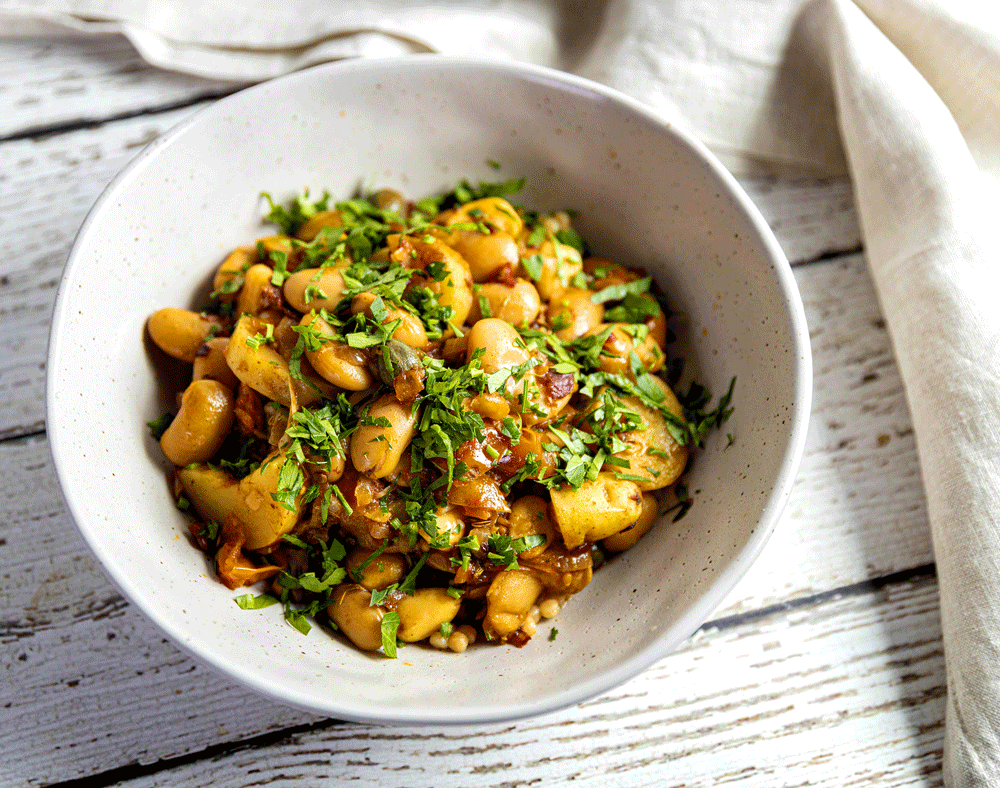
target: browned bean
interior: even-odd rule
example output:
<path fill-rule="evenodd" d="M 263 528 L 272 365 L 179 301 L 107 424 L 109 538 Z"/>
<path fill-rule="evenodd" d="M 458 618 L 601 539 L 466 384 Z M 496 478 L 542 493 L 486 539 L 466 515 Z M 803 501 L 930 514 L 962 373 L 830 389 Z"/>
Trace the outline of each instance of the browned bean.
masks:
<path fill-rule="evenodd" d="M 476 292 L 469 318 L 469 322 L 473 324 L 485 316 L 497 318 L 516 326 L 529 325 L 534 322 L 541 310 L 541 302 L 537 289 L 527 279 L 517 279 L 513 286 L 497 282 L 481 284 Z M 484 315 L 483 303 L 485 303 L 488 315 Z"/>
<path fill-rule="evenodd" d="M 398 466 L 403 453 L 414 436 L 418 415 L 410 405 L 401 405 L 393 394 L 387 394 L 379 398 L 371 407 L 366 421 L 388 420 L 389 426 L 369 423 L 360 424 L 351 436 L 350 445 L 352 463 L 357 470 L 375 478 L 383 478 L 392 474 Z"/>
<path fill-rule="evenodd" d="M 229 340 L 229 337 L 217 337 L 209 340 L 202 345 L 197 352 L 193 363 L 192 380 L 210 379 L 219 381 L 228 387 L 231 391 L 235 391 L 239 382 L 226 362 L 225 355 Z"/>
<path fill-rule="evenodd" d="M 151 338 L 158 347 L 170 356 L 189 363 L 193 363 L 200 347 L 218 326 L 220 321 L 216 317 L 203 315 L 186 309 L 168 307 L 156 311 L 148 318 L 147 327 Z"/>
<path fill-rule="evenodd" d="M 377 651 L 382 646 L 381 623 L 385 613 L 384 607 L 370 605 L 371 596 L 370 591 L 359 585 L 351 584 L 338 587 L 333 596 L 333 601 L 327 608 L 327 612 L 334 624 L 362 651 Z"/>
<path fill-rule="evenodd" d="M 600 326 L 604 319 L 604 305 L 591 302 L 592 291 L 571 286 L 552 298 L 548 303 L 547 314 L 550 322 L 558 338 L 564 341 L 570 341 L 587 334 Z"/>
<path fill-rule="evenodd" d="M 326 309 L 333 312 L 338 305 L 342 294 L 346 288 L 341 273 L 348 265 L 339 264 L 331 267 L 321 269 L 315 268 L 301 269 L 292 274 L 285 282 L 283 286 L 284 297 L 293 308 L 304 313 L 313 310 Z"/>
<path fill-rule="evenodd" d="M 336 338 L 336 332 L 324 319 L 314 314 L 306 314 L 300 321 L 300 326 L 310 326 L 323 337 L 328 337 L 330 341 L 326 341 L 316 350 L 306 352 L 307 358 L 317 373 L 332 384 L 349 391 L 364 391 L 372 386 L 373 378 L 366 365 L 366 356 L 361 350 L 349 347 L 346 343 Z"/>
<path fill-rule="evenodd" d="M 235 416 L 233 395 L 230 389 L 218 381 L 205 379 L 192 382 L 183 394 L 180 410 L 161 438 L 160 445 L 167 458 L 177 466 L 206 462 L 219 450 L 233 424 Z"/>

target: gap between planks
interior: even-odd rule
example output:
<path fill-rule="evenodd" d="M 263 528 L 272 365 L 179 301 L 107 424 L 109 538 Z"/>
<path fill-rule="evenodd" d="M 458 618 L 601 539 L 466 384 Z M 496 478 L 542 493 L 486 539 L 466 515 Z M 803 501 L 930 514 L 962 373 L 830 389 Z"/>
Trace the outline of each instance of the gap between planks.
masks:
<path fill-rule="evenodd" d="M 568 780 L 587 786 L 681 785 L 700 788 L 738 778 L 747 786 L 806 785 L 822 788 L 871 786 L 939 786 L 945 688 L 935 580 L 929 574 L 871 594 L 830 600 L 807 617 L 786 610 L 767 620 L 741 624 L 729 630 L 703 629 L 674 653 L 620 688 L 572 708 L 516 723 L 466 727 L 391 727 L 318 720 L 151 763 L 129 763 L 82 779 L 51 783 L 62 788 L 126 784 L 131 788 L 215 786 L 237 788 L 267 769 L 269 785 L 313 784 L 332 777 L 374 785 L 403 776 L 409 788 L 466 786 L 502 776 L 505 785 L 561 784 Z M 817 664 L 816 651 L 832 655 L 829 662 Z M 873 727 L 870 719 L 881 715 L 884 721 Z M 714 676 L 707 686 L 698 677 Z"/>
<path fill-rule="evenodd" d="M 59 123 L 29 127 L 0 137 L 0 144 L 25 140 L 42 140 L 64 134 L 101 127 L 119 121 L 150 117 L 193 107 L 201 109 L 200 105 L 209 103 L 230 95 L 237 91 L 230 89 L 221 91 L 208 91 L 183 100 L 147 108 L 141 108 L 99 117 L 85 118 Z"/>
<path fill-rule="evenodd" d="M 23 697 L 11 697 L 8 708 L 16 724 L 0 740 L 6 750 L 19 750 L 19 742 L 46 741 L 56 758 L 36 765 L 37 777 L 48 773 L 50 782 L 99 771 L 109 765 L 104 743 L 114 740 L 119 763 L 147 763 L 189 755 L 208 746 L 239 747 L 242 740 L 294 727 L 305 715 L 273 704 L 254 702 L 253 696 L 179 653 L 142 615 L 126 605 L 106 581 L 73 531 L 57 489 L 43 436 L 3 445 L 4 465 L 10 469 L 8 518 L 0 530 L 8 575 L 0 590 L 11 601 L 7 611 L 22 618 L 9 624 L 4 670 Z M 879 524 L 892 523 L 892 533 L 902 530 L 908 547 L 916 543 L 914 525 L 902 529 L 885 508 L 885 500 L 864 504 L 872 522 L 859 524 L 853 536 L 840 518 L 840 531 L 803 540 L 816 529 L 808 523 L 783 518 L 758 562 L 720 609 L 720 614 L 692 640 L 727 638 L 734 632 L 765 632 L 759 648 L 761 661 L 784 660 L 783 636 L 773 631 L 814 619 L 819 639 L 825 631 L 818 622 L 843 606 L 872 604 L 918 585 L 925 588 L 928 600 L 937 593 L 930 565 L 919 563 L 921 553 L 905 556 L 916 567 L 830 590 L 837 578 L 872 570 L 871 562 L 888 560 L 862 548 L 865 543 L 883 545 L 892 541 Z M 795 515 L 796 499 L 811 507 L 816 496 L 798 485 L 788 516 Z M 813 604 L 792 600 L 803 585 L 815 587 Z M 146 742 L 141 733 L 152 725 L 171 734 Z M 859 541 L 864 563 L 855 567 L 848 545 Z M 32 478 L 41 482 L 30 501 L 21 494 Z M 249 705 L 256 713 L 235 718 L 227 710 Z M 900 627 L 894 612 L 889 620 L 875 617 L 882 627 Z M 755 609 L 768 596 L 779 600 L 758 614 Z M 670 680 L 654 691 L 670 693 L 677 682 Z M 940 637 L 931 623 L 921 639 Z M 793 585 L 786 584 L 789 567 L 794 567 Z M 830 519 L 819 509 L 815 521 Z M 115 698 L 130 698 L 126 709 Z"/>

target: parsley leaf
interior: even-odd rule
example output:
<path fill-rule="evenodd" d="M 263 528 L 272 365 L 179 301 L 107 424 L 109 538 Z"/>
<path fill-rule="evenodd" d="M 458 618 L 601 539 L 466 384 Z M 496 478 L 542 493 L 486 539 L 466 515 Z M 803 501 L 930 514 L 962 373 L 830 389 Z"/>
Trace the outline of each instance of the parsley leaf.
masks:
<path fill-rule="evenodd" d="M 687 393 L 683 396 L 678 398 L 683 407 L 690 436 L 690 442 L 699 448 L 704 448 L 704 437 L 712 429 L 721 427 L 728 419 L 734 410 L 731 404 L 736 378 L 732 377 L 727 393 L 721 396 L 715 408 L 708 411 L 704 410 L 712 396 L 708 388 L 696 382 L 692 382 Z"/>
<path fill-rule="evenodd" d="M 235 598 L 234 600 L 239 607 L 244 610 L 263 609 L 279 603 L 279 599 L 267 594 L 262 594 L 255 596 L 251 594 L 244 594 Z"/>
<path fill-rule="evenodd" d="M 397 659 L 397 648 L 396 637 L 400 623 L 400 617 L 398 613 L 394 611 L 389 611 L 384 614 L 380 626 L 383 650 L 386 657 L 393 659 Z"/>
<path fill-rule="evenodd" d="M 652 282 L 652 278 L 648 276 L 643 278 L 630 282 L 608 286 L 592 294 L 590 298 L 591 302 L 595 304 L 601 304 L 611 301 L 621 300 L 630 294 L 637 295 L 648 291 Z"/>
<path fill-rule="evenodd" d="M 303 194 L 296 197 L 286 205 L 276 204 L 269 193 L 263 191 L 261 195 L 269 202 L 270 210 L 265 219 L 278 225 L 286 235 L 294 235 L 299 227 L 319 212 L 327 210 L 330 193 L 324 192 L 323 197 L 313 203 L 308 200 L 309 193 L 307 189 Z"/>
<path fill-rule="evenodd" d="M 630 323 L 642 323 L 651 318 L 658 316 L 663 312 L 655 299 L 632 293 L 627 293 L 618 305 L 605 310 L 605 321 L 609 322 Z"/>
<path fill-rule="evenodd" d="M 521 259 L 521 263 L 528 275 L 536 282 L 540 280 L 544 265 L 543 257 L 537 253 Z"/>
<path fill-rule="evenodd" d="M 589 256 L 590 249 L 588 245 L 577 232 L 571 229 L 559 230 L 555 235 L 556 239 L 561 243 L 571 246 L 583 256 Z"/>
<path fill-rule="evenodd" d="M 155 440 L 159 440 L 170 425 L 175 417 L 172 413 L 165 413 L 151 421 L 145 423 L 149 429 L 151 437 Z"/>

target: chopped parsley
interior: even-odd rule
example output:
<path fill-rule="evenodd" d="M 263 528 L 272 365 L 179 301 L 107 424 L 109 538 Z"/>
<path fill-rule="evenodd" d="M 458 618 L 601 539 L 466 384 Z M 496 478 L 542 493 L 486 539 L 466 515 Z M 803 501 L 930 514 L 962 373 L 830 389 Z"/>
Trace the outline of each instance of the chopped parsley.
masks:
<path fill-rule="evenodd" d="M 155 419 L 146 423 L 151 436 L 155 440 L 159 440 L 169 427 L 175 417 L 172 413 L 165 413 Z"/>
<path fill-rule="evenodd" d="M 532 280 L 536 282 L 540 281 L 544 266 L 544 262 L 541 254 L 536 253 L 521 259 L 521 264 Z"/>
<path fill-rule="evenodd" d="M 548 544 L 544 533 L 511 537 L 505 507 L 490 496 L 541 494 L 541 488 L 579 487 L 605 473 L 621 480 L 645 482 L 659 475 L 654 459 L 636 463 L 634 433 L 646 429 L 646 408 L 660 414 L 676 443 L 701 448 L 708 432 L 721 426 L 731 414 L 735 378 L 714 407 L 709 389 L 694 383 L 680 399 L 684 417 L 671 413 L 661 381 L 647 370 L 634 349 L 621 361 L 623 335 L 638 349 L 649 335 L 651 320 L 667 313 L 648 276 L 622 283 L 617 264 L 571 274 L 591 252 L 585 239 L 564 225 L 564 216 L 514 208 L 523 223 L 521 274 L 539 283 L 553 262 L 561 283 L 590 291 L 590 302 L 604 306 L 605 329 L 567 342 L 554 335 L 574 322 L 570 310 L 518 327 L 524 362 L 486 372 L 481 351 L 466 359 L 455 308 L 440 301 L 457 269 L 440 245 L 450 232 L 496 233 L 488 212 L 467 203 L 515 194 L 526 185 L 523 177 L 495 183 L 461 181 L 450 192 L 387 211 L 365 197 L 332 202 L 328 193 L 313 201 L 307 192 L 281 205 L 266 194 L 268 218 L 287 235 L 279 246 L 258 242 L 256 262 L 271 266 L 270 286 L 281 288 L 295 270 L 337 268 L 343 288 L 318 275 L 306 285 L 303 300 L 322 321 L 300 320 L 288 309 L 296 342 L 290 353 L 283 333 L 269 322 L 245 342 L 254 349 L 270 343 L 287 357 L 290 376 L 311 385 L 309 358 L 331 343 L 375 378 L 370 390 L 319 397 L 305 407 L 267 404 L 265 423 L 258 422 L 230 436 L 210 466 L 242 480 L 267 458 L 279 464 L 273 501 L 299 516 L 295 528 L 268 547 L 264 574 L 270 574 L 267 594 L 237 596 L 241 609 L 258 609 L 281 603 L 287 623 L 304 634 L 332 602 L 334 590 L 343 583 L 361 583 L 369 567 L 388 551 L 407 553 L 409 569 L 397 583 L 370 591 L 369 604 L 381 608 L 381 648 L 387 658 L 397 658 L 401 620 L 395 602 L 426 584 L 441 588 L 463 605 L 460 621 L 474 621 L 481 588 L 500 572 L 520 569 L 519 556 Z M 369 415 L 373 402 L 387 391 L 412 412 L 417 424 L 400 469 L 382 479 L 361 479 L 346 456 L 351 437 L 359 427 L 392 427 L 390 420 Z M 393 334 L 419 321 L 431 342 L 418 349 L 403 345 Z M 234 294 L 243 285 L 253 254 L 239 270 L 230 270 L 213 298 Z M 228 536 L 213 522 L 195 537 L 205 550 L 219 550 Z M 461 513 L 466 526 L 457 534 L 441 511 L 462 508 L 462 495 L 474 496 Z M 309 242 L 294 237 L 305 223 L 323 212 L 324 225 Z M 223 336 L 232 332 L 233 307 L 216 304 Z M 675 486 L 678 518 L 692 505 L 685 486 Z M 493 308 L 476 285 L 472 294 L 483 317 L 493 317 Z M 344 564 L 349 547 L 367 552 L 352 572 Z M 173 418 L 168 414 L 147 424 L 158 439 Z M 571 398 L 572 406 L 553 418 L 548 407 Z M 448 621 L 437 628 L 441 638 L 451 637 L 455 627 Z M 669 458 L 677 454 L 652 446 L 649 457 Z M 603 555 L 597 548 L 591 553 L 596 566 Z"/>
<path fill-rule="evenodd" d="M 595 304 L 603 304 L 610 301 L 619 301 L 624 299 L 629 295 L 638 295 L 642 293 L 646 293 L 650 288 L 652 282 L 652 278 L 648 276 L 643 278 L 630 282 L 620 284 L 610 285 L 592 294 L 590 298 L 591 302 Z"/>
<path fill-rule="evenodd" d="M 294 235 L 301 225 L 320 212 L 328 209 L 329 193 L 325 192 L 319 200 L 312 203 L 309 199 L 309 193 L 306 189 L 303 194 L 296 197 L 286 206 L 274 202 L 270 194 L 266 192 L 262 192 L 261 196 L 266 199 L 270 207 L 266 220 L 278 225 L 286 235 Z"/>
<path fill-rule="evenodd" d="M 241 609 L 250 610 L 263 609 L 277 604 L 281 601 L 274 596 L 267 594 L 260 594 L 255 596 L 251 594 L 244 594 L 235 598 L 235 602 Z"/>
<path fill-rule="evenodd" d="M 518 569 L 517 555 L 545 543 L 546 537 L 541 534 L 534 534 L 514 539 L 504 534 L 490 534 L 488 542 L 488 550 L 487 557 L 491 562 L 508 570 Z"/>
<path fill-rule="evenodd" d="M 625 294 L 618 305 L 605 310 L 605 320 L 609 322 L 628 323 L 643 323 L 648 319 L 655 318 L 663 313 L 656 299 L 629 292 Z"/>
<path fill-rule="evenodd" d="M 685 395 L 677 397 L 684 410 L 691 443 L 698 448 L 704 448 L 704 437 L 710 431 L 721 427 L 728 419 L 734 410 L 731 404 L 736 378 L 733 377 L 725 394 L 720 397 L 716 407 L 710 410 L 705 410 L 712 397 L 710 390 L 705 386 L 693 381 Z M 735 442 L 731 434 L 727 446 Z"/>
<path fill-rule="evenodd" d="M 400 624 L 400 617 L 398 613 L 394 611 L 384 613 L 380 626 L 383 650 L 386 657 L 393 659 L 397 659 L 397 641 L 396 637 Z"/>

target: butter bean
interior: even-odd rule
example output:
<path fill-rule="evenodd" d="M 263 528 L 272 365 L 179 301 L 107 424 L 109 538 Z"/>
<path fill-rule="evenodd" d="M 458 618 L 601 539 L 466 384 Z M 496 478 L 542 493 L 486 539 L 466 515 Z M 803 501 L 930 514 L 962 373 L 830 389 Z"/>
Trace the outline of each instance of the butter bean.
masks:
<path fill-rule="evenodd" d="M 334 624 L 360 649 L 366 651 L 375 651 L 382 647 L 381 622 L 385 612 L 384 608 L 370 605 L 371 593 L 360 585 L 352 584 L 337 589 L 334 593 L 332 602 L 327 608 L 327 612 Z"/>
<path fill-rule="evenodd" d="M 162 436 L 160 443 L 165 456 L 177 466 L 207 462 L 220 448 L 232 426 L 235 416 L 233 395 L 230 389 L 217 381 L 207 379 L 192 382 L 182 396 L 180 411 Z"/>
<path fill-rule="evenodd" d="M 478 230 L 459 229 L 452 232 L 447 238 L 447 244 L 460 253 L 468 264 L 474 282 L 484 282 L 492 278 L 505 266 L 515 267 L 519 263 L 518 245 L 512 236 L 502 230 L 484 234 Z"/>
<path fill-rule="evenodd" d="M 339 264 L 326 268 L 311 268 L 298 270 L 287 279 L 283 286 L 284 297 L 293 308 L 300 312 L 324 309 L 331 311 L 335 310 L 346 287 L 341 274 L 346 268 L 347 264 Z"/>
<path fill-rule="evenodd" d="M 351 436 L 350 449 L 352 462 L 356 470 L 375 478 L 384 478 L 392 474 L 398 465 L 401 457 L 415 434 L 415 426 L 418 416 L 409 405 L 401 405 L 392 393 L 377 399 L 367 414 L 369 421 L 388 419 L 389 427 L 369 423 L 361 424 Z"/>
<path fill-rule="evenodd" d="M 438 630 L 443 623 L 449 622 L 459 613 L 460 601 L 449 595 L 444 587 L 418 588 L 413 596 L 405 596 L 398 602 L 397 611 L 401 620 L 396 637 L 405 642 L 417 642 L 425 639 Z"/>
<path fill-rule="evenodd" d="M 631 354 L 634 351 L 645 369 L 650 372 L 656 372 L 663 368 L 667 357 L 655 339 L 647 330 L 642 340 L 637 342 L 631 331 L 644 329 L 642 325 L 611 323 L 612 330 L 605 342 L 599 360 L 599 367 L 603 371 L 632 377 L 630 360 Z M 595 335 L 605 330 L 609 324 L 601 324 L 587 333 L 591 335 Z"/>
<path fill-rule="evenodd" d="M 362 391 L 372 387 L 373 378 L 366 365 L 366 355 L 360 350 L 349 346 L 336 338 L 335 330 L 322 318 L 314 314 L 307 314 L 300 320 L 300 325 L 312 327 L 319 335 L 330 338 L 316 350 L 306 352 L 307 359 L 317 373 L 332 384 L 349 391 Z"/>
<path fill-rule="evenodd" d="M 429 340 L 422 322 L 415 314 L 394 307 L 390 304 L 384 304 L 386 316 L 382 321 L 383 326 L 398 320 L 401 324 L 393 331 L 392 338 L 397 340 L 413 348 L 420 349 L 427 347 Z M 351 314 L 357 314 L 364 313 L 368 318 L 375 319 L 371 308 L 377 297 L 375 294 L 365 292 L 357 294 L 351 301 Z"/>
<path fill-rule="evenodd" d="M 384 553 L 377 556 L 367 564 L 363 570 L 359 569 L 372 554 L 371 551 L 358 548 L 352 551 L 347 558 L 346 567 L 350 576 L 354 577 L 356 573 L 360 572 L 361 576 L 358 582 L 367 590 L 380 590 L 402 580 L 406 573 L 407 569 L 406 561 L 402 555 L 397 553 Z"/>
<path fill-rule="evenodd" d="M 151 339 L 162 350 L 170 356 L 193 364 L 198 350 L 210 335 L 214 326 L 218 327 L 220 320 L 214 316 L 207 316 L 185 309 L 169 307 L 155 311 L 148 319 L 147 326 Z"/>
<path fill-rule="evenodd" d="M 476 322 L 467 334 L 468 338 L 466 361 L 470 360 L 475 352 L 480 349 L 484 351 L 480 361 L 483 370 L 490 374 L 505 368 L 511 369 L 526 363 L 530 357 L 522 339 L 515 328 L 503 320 L 496 318 L 485 318 Z M 515 391 L 509 387 L 510 393 Z M 524 386 L 522 381 L 518 386 Z"/>
<path fill-rule="evenodd" d="M 264 309 L 274 304 L 268 304 L 266 294 L 269 289 L 277 296 L 279 291 L 270 283 L 273 273 L 273 269 L 267 265 L 259 263 L 250 267 L 244 277 L 244 283 L 236 298 L 236 314 L 259 315 Z"/>
<path fill-rule="evenodd" d="M 516 239 L 521 233 L 524 227 L 523 220 L 514 207 L 506 199 L 499 197 L 486 197 L 463 204 L 455 211 L 449 224 L 460 223 L 482 223 L 490 227 L 503 232 Z"/>
<path fill-rule="evenodd" d="M 435 531 L 432 535 L 422 528 L 418 529 L 420 536 L 432 547 L 436 549 L 445 549 L 458 543 L 464 535 L 466 525 L 457 511 L 449 506 L 438 508 L 435 517 Z"/>
<path fill-rule="evenodd" d="M 236 249 L 228 255 L 218 269 L 213 281 L 213 294 L 220 302 L 229 302 L 234 300 L 243 284 L 245 274 L 251 266 L 258 262 L 256 246 L 245 246 Z"/>
<path fill-rule="evenodd" d="M 371 195 L 371 201 L 380 209 L 397 213 L 402 217 L 405 217 L 408 211 L 408 204 L 406 198 L 399 192 L 393 189 L 385 188 L 381 188 Z"/>
<path fill-rule="evenodd" d="M 429 233 L 419 238 L 414 236 L 388 236 L 387 243 L 392 258 L 406 268 L 424 273 L 414 275 L 411 281 L 424 287 L 436 295 L 441 306 L 451 306 L 454 314 L 451 322 L 458 327 L 464 324 L 469 314 L 473 302 L 472 286 L 473 282 L 469 266 L 462 256 L 440 239 Z M 427 271 L 442 268 L 445 275 L 438 280 Z"/>
<path fill-rule="evenodd" d="M 640 279 L 640 274 L 626 267 L 603 258 L 590 257 L 582 261 L 583 271 L 595 278 L 591 285 L 593 290 L 598 291 L 610 286 L 625 284 Z"/>
<path fill-rule="evenodd" d="M 569 341 L 581 337 L 598 328 L 604 322 L 604 304 L 595 304 L 591 301 L 592 291 L 571 286 L 550 300 L 547 309 L 547 314 L 552 327 L 569 324 L 555 331 L 557 337 L 563 341 Z"/>
<path fill-rule="evenodd" d="M 301 240 L 308 242 L 312 242 L 323 229 L 329 227 L 340 227 L 344 224 L 342 218 L 339 212 L 335 210 L 322 211 L 317 213 L 301 225 L 296 233 L 296 237 Z"/>
<path fill-rule="evenodd" d="M 546 546 L 556 538 L 557 530 L 549 515 L 548 503 L 543 499 L 537 496 L 529 495 L 519 499 L 512 504 L 509 516 L 509 535 L 512 539 L 516 539 L 533 535 L 541 535 L 546 538 L 542 543 L 519 554 L 519 558 L 530 558 L 538 556 L 545 550 Z"/>
<path fill-rule="evenodd" d="M 299 406 L 311 404 L 324 396 L 331 397 L 335 395 L 335 390 L 328 381 L 303 366 L 303 376 L 307 379 L 301 380 L 291 375 L 288 362 L 270 343 L 260 342 L 256 347 L 247 344 L 247 340 L 265 334 L 267 323 L 259 318 L 244 316 L 236 324 L 226 350 L 226 362 L 240 381 L 266 397 L 288 407 L 293 394 Z"/>
<path fill-rule="evenodd" d="M 653 494 L 648 492 L 643 494 L 640 514 L 636 521 L 618 533 L 605 538 L 602 543 L 603 547 L 612 552 L 622 552 L 634 546 L 642 536 L 650 530 L 656 522 L 658 517 L 658 502 Z"/>
<path fill-rule="evenodd" d="M 536 250 L 531 248 L 526 251 L 528 256 L 536 253 L 540 256 L 542 265 L 540 273 L 535 285 L 543 299 L 549 300 L 557 296 L 567 288 L 573 276 L 582 270 L 582 262 L 579 252 L 573 247 L 560 243 L 547 240 L 542 242 Z"/>
<path fill-rule="evenodd" d="M 469 318 L 472 324 L 484 317 L 481 300 L 485 301 L 490 317 L 497 318 L 516 326 L 529 325 L 534 322 L 541 310 L 541 301 L 537 289 L 526 279 L 518 279 L 512 287 L 498 282 L 481 284 L 474 300 Z"/>
<path fill-rule="evenodd" d="M 228 387 L 231 391 L 235 391 L 239 382 L 226 362 L 225 353 L 229 341 L 229 337 L 217 337 L 209 340 L 202 345 L 197 352 L 193 363 L 192 380 L 210 379 L 218 381 Z"/>
<path fill-rule="evenodd" d="M 493 638 L 503 640 L 517 630 L 524 622 L 531 608 L 535 603 L 543 588 L 542 584 L 534 574 L 524 570 L 507 570 L 499 573 L 492 582 L 487 592 L 487 608 L 483 626 L 485 632 Z"/>

